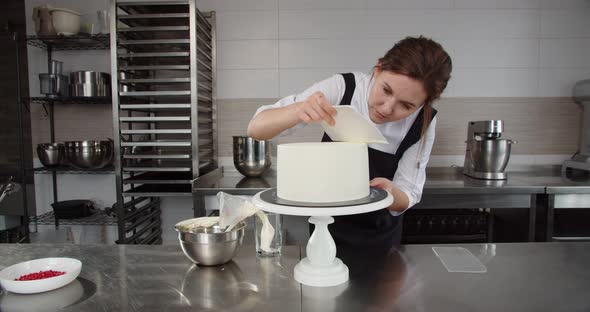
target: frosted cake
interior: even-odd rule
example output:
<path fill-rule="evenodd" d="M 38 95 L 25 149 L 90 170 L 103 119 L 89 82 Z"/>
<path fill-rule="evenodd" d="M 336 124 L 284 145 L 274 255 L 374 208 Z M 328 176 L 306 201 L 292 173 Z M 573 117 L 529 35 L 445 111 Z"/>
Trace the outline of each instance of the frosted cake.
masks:
<path fill-rule="evenodd" d="M 323 203 L 347 201 L 360 199 L 370 195 L 369 178 L 368 152 L 367 143 L 335 142 L 326 143 L 318 142 L 311 143 L 294 143 L 278 145 L 277 162 L 277 196 L 282 199 L 303 202 Z"/>

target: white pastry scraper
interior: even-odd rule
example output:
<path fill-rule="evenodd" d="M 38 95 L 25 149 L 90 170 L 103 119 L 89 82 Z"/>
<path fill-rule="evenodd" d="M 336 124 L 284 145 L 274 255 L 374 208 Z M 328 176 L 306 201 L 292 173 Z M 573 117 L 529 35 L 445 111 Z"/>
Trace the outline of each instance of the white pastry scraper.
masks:
<path fill-rule="evenodd" d="M 348 105 L 344 106 L 337 106 L 333 107 L 337 110 L 337 114 L 334 118 L 336 122 L 334 126 L 330 126 L 326 121 L 322 121 L 321 125 L 324 130 L 333 141 L 344 142 L 375 143 L 388 144 L 388 142 L 378 129 L 352 107 Z"/>

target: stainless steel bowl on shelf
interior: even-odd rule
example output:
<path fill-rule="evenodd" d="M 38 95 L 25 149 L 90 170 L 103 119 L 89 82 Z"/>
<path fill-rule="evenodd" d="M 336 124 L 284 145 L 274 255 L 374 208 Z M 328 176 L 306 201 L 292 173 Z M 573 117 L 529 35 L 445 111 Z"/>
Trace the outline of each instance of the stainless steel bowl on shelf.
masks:
<path fill-rule="evenodd" d="M 217 225 L 209 227 L 202 227 L 189 231 L 184 231 L 177 227 L 179 242 L 184 253 L 191 261 L 197 264 L 208 266 L 224 264 L 232 260 L 238 251 L 242 243 L 246 225 L 245 221 L 241 221 L 238 225 L 228 232 L 224 232 L 224 229 Z"/>
<path fill-rule="evenodd" d="M 90 71 L 77 71 L 70 73 L 70 90 L 71 96 L 78 97 L 95 97 L 99 96 L 102 97 L 111 95 L 111 77 L 109 73 Z"/>
<path fill-rule="evenodd" d="M 257 140 L 253 138 L 245 136 L 233 136 L 233 161 L 236 168 L 240 173 L 248 177 L 260 177 L 271 165 L 271 143 L 267 140 Z"/>
<path fill-rule="evenodd" d="M 110 79 L 111 77 L 109 73 L 100 72 L 92 71 L 76 71 L 70 73 L 70 82 L 73 84 L 81 84 L 85 83 L 96 84 L 110 84 Z"/>
<path fill-rule="evenodd" d="M 72 166 L 81 169 L 97 169 L 102 168 L 112 163 L 114 150 L 113 141 L 107 140 L 102 141 L 92 140 L 86 140 L 84 141 L 69 141 L 65 142 L 65 154 L 68 161 Z"/>
<path fill-rule="evenodd" d="M 52 166 L 57 166 L 63 163 L 65 155 L 65 150 L 63 144 L 55 143 L 42 143 L 37 145 L 37 154 L 41 163 L 45 166 L 49 167 Z"/>
<path fill-rule="evenodd" d="M 71 96 L 76 97 L 103 97 L 110 96 L 111 92 L 110 85 L 97 84 L 83 83 L 77 84 L 70 84 L 70 92 Z"/>

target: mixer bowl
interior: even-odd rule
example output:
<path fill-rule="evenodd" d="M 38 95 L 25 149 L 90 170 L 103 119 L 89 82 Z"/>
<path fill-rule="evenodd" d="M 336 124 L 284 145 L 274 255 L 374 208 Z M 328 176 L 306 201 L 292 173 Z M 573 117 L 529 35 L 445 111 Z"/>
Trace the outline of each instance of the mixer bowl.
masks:
<path fill-rule="evenodd" d="M 483 139 L 481 140 L 473 140 L 469 142 L 470 155 L 475 171 L 480 172 L 504 172 L 510 158 L 511 146 L 515 141 L 504 139 Z"/>
<path fill-rule="evenodd" d="M 248 177 L 260 177 L 271 165 L 270 149 L 271 147 L 269 141 L 261 141 L 245 136 L 233 136 L 233 158 L 236 169 L 242 174 Z"/>

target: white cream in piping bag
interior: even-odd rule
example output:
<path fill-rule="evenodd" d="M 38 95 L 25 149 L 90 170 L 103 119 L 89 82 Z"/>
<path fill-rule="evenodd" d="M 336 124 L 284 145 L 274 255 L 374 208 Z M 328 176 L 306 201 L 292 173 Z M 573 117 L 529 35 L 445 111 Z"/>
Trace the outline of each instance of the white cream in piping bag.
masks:
<path fill-rule="evenodd" d="M 267 252 L 271 252 L 270 246 L 275 233 L 275 229 L 272 226 L 268 220 L 267 216 L 262 211 L 258 210 L 255 215 L 261 220 L 262 224 L 261 235 L 261 244 L 260 248 L 264 251 Z"/>

